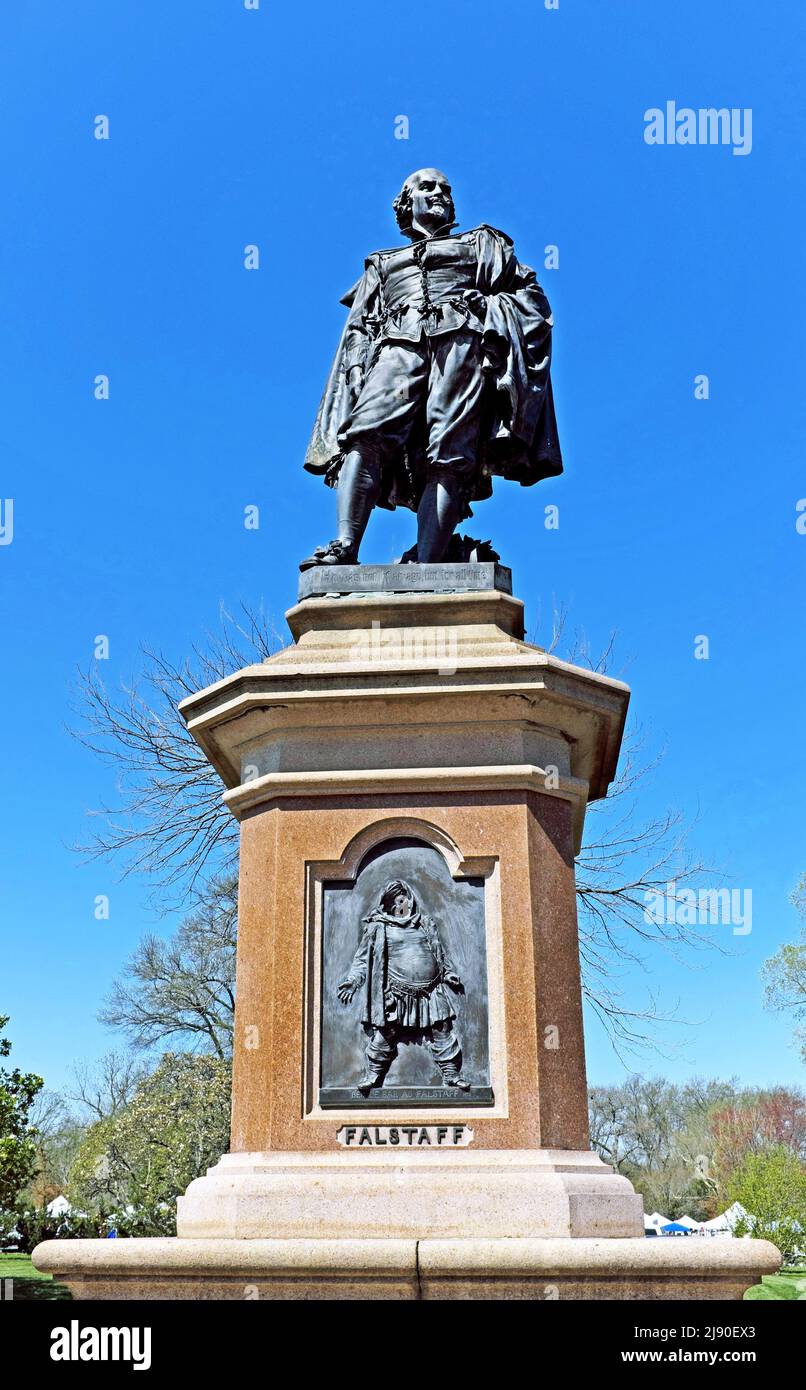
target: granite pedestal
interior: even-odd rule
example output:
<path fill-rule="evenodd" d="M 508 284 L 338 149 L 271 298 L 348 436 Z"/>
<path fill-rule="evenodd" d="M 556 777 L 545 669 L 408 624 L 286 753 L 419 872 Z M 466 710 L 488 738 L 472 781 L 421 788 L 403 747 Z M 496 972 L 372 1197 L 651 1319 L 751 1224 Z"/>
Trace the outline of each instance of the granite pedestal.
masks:
<path fill-rule="evenodd" d="M 752 1241 L 645 1240 L 640 1196 L 589 1149 L 574 868 L 588 802 L 605 795 L 616 768 L 630 691 L 620 681 L 569 664 L 524 641 L 523 604 L 512 595 L 508 571 L 495 565 L 412 566 L 380 582 L 373 566 L 306 572 L 302 599 L 287 615 L 295 643 L 264 663 L 246 668 L 182 702 L 187 726 L 223 779 L 225 801 L 242 826 L 231 1152 L 180 1198 L 176 1241 L 48 1242 L 35 1251 L 35 1262 L 64 1278 L 80 1297 L 246 1297 L 253 1284 L 265 1298 L 545 1298 L 548 1285 L 567 1298 L 733 1298 L 780 1261 L 774 1246 Z M 425 1049 L 402 1045 L 383 1084 L 361 1092 L 362 1014 L 341 1009 L 334 986 L 343 960 L 350 961 L 377 884 L 405 873 L 429 908 L 436 902 L 443 938 L 463 960 L 463 993 L 455 998 L 455 1025 L 467 1056 L 468 1092 L 443 1090 Z"/>

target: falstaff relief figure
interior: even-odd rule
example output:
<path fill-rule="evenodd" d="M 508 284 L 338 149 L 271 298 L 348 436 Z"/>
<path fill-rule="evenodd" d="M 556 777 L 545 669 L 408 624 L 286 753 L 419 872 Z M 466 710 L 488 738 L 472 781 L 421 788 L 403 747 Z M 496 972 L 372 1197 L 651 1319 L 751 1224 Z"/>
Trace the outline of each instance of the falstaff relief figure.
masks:
<path fill-rule="evenodd" d="M 462 1074 L 461 1044 L 454 1027 L 456 1012 L 448 990 L 460 993 L 464 987 L 440 940 L 435 923 L 421 912 L 410 885 L 395 879 L 384 888 L 376 908 L 365 918 L 363 936 L 348 975 L 338 986 L 339 997 L 346 1006 L 360 990 L 361 1021 L 367 1037 L 364 1072 L 357 1086 L 364 1096 L 381 1085 L 398 1051 L 399 1041 L 423 1043 L 429 1048 L 445 1087 L 468 1091 L 470 1087 Z"/>

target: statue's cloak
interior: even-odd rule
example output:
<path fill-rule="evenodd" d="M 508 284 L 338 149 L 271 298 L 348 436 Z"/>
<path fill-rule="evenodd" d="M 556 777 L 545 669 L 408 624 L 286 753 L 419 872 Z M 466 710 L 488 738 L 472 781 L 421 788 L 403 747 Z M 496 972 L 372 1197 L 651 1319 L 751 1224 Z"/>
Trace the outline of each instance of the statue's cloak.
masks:
<path fill-rule="evenodd" d="M 492 494 L 491 475 L 499 475 L 528 486 L 563 471 L 550 377 L 552 315 L 549 304 L 532 268 L 518 262 L 509 236 L 484 224 L 462 235 L 476 240 L 476 288 L 487 300 L 482 330 L 485 353 L 484 369 L 488 384 L 485 397 L 479 467 L 471 486 L 470 500 L 480 500 Z M 343 456 L 342 437 L 350 421 L 351 405 L 347 382 L 347 367 L 357 364 L 354 350 L 348 355 L 346 324 L 321 400 L 304 465 L 309 472 L 322 475 L 329 486 L 336 486 Z M 389 508 L 404 504 L 416 510 L 425 476 L 425 420 L 414 428 L 407 445 L 385 470 L 380 505 Z M 341 301 L 350 308 L 360 303 L 367 336 L 360 365 L 366 369 L 378 341 L 386 336 L 379 280 L 374 261 L 370 256 L 363 276 Z"/>

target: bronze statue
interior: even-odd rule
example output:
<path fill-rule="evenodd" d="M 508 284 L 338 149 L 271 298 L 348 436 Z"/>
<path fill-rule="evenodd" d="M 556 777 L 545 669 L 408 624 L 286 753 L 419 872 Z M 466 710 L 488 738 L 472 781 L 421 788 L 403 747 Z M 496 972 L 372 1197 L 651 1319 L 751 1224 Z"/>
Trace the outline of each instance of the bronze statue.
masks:
<path fill-rule="evenodd" d="M 365 918 L 362 938 L 348 975 L 338 986 L 338 995 L 345 1005 L 361 990 L 361 1021 L 367 1037 L 364 1073 L 357 1087 L 366 1095 L 375 1086 L 380 1086 L 397 1054 L 398 1041 L 425 1042 L 442 1076 L 443 1086 L 467 1091 L 471 1088 L 462 1074 L 461 1044 L 454 1028 L 455 1009 L 444 985 L 459 993 L 464 987 L 440 940 L 435 922 L 421 913 L 411 886 L 400 880 L 393 880 L 383 889 L 376 909 Z"/>
<path fill-rule="evenodd" d="M 410 245 L 369 255 L 361 278 L 343 299 L 350 312 L 318 412 L 304 467 L 337 489 L 338 536 L 303 562 L 301 566 L 355 564 L 372 507 L 405 505 L 418 513 L 417 546 L 403 558 L 428 563 L 467 556 L 450 552 L 456 524 L 472 514 L 469 503 L 490 496 L 494 474 L 528 485 L 563 471 L 550 382 L 552 312 L 532 269 L 517 260 L 509 236 L 486 224 L 456 235 L 452 192 L 444 173 L 424 168 L 409 176 L 393 205 L 400 229 Z"/>

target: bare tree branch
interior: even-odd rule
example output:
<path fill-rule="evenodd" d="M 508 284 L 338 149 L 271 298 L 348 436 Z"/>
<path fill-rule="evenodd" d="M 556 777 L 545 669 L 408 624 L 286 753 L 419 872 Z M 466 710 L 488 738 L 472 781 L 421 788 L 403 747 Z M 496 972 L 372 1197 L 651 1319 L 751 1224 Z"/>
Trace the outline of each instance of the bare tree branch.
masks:
<path fill-rule="evenodd" d="M 190 659 L 179 664 L 148 648 L 143 648 L 144 668 L 140 681 L 113 694 L 106 689 L 96 666 L 78 675 L 77 726 L 70 731 L 90 751 L 115 767 L 119 803 L 90 813 L 104 825 L 88 843 L 76 847 L 89 858 L 114 857 L 121 863 L 123 876 L 138 872 L 147 875 L 162 893 L 162 907 L 188 901 L 205 873 L 230 871 L 237 863 L 238 827 L 221 800 L 221 780 L 189 733 L 177 708 L 182 698 L 219 680 L 246 665 L 266 660 L 281 644 L 272 623 L 262 614 L 243 607 L 237 619 L 221 607 L 219 631 L 194 648 Z M 176 890 L 170 902 L 163 895 L 167 887 Z"/>
<path fill-rule="evenodd" d="M 204 899 L 218 876 L 236 873 L 238 827 L 221 800 L 221 782 L 176 710 L 179 700 L 245 666 L 266 659 L 283 643 L 264 613 L 243 606 L 236 619 L 222 607 L 219 627 L 180 664 L 146 647 L 142 679 L 115 696 L 107 692 L 95 668 L 81 677 L 77 739 L 117 769 L 118 805 L 94 812 L 103 825 L 84 851 L 92 856 L 115 856 L 126 873 L 143 873 L 155 884 L 166 907 L 166 889 L 174 889 L 173 905 Z M 680 1022 L 673 1010 L 662 1011 L 650 990 L 642 1007 L 631 1005 L 622 981 L 628 969 L 645 968 L 646 954 L 659 946 L 688 965 L 694 952 L 718 946 L 713 935 L 676 915 L 656 921 L 647 915 L 647 894 L 666 894 L 669 882 L 681 887 L 711 875 L 705 865 L 687 849 L 689 829 L 676 811 L 642 819 L 638 796 L 664 756 L 642 757 L 643 736 L 636 730 L 625 739 L 619 771 L 607 797 L 588 809 L 585 841 L 576 865 L 583 986 L 589 1004 L 610 1034 L 617 1051 L 659 1046 L 653 1031 L 660 1022 Z M 227 1051 L 228 988 L 225 975 L 213 980 L 209 961 L 194 959 L 193 972 L 208 971 L 202 995 L 185 980 L 189 941 L 170 943 L 148 936 L 130 964 L 130 979 L 117 982 L 102 1017 L 126 1029 L 139 1047 L 170 1036 L 173 1020 L 182 1020 L 175 1030 L 220 1053 Z M 562 657 L 605 673 L 614 665 L 614 633 L 597 659 L 579 630 L 566 645 L 567 609 L 554 606 L 550 651 L 567 645 Z"/>
<path fill-rule="evenodd" d="M 124 1109 L 131 1099 L 138 1085 L 147 1073 L 147 1068 L 131 1055 L 111 1050 L 90 1067 L 84 1063 L 76 1063 L 73 1068 L 74 1084 L 64 1094 L 65 1099 L 79 1106 L 83 1113 L 81 1118 L 84 1123 L 93 1123 L 107 1118 Z"/>
<path fill-rule="evenodd" d="M 181 1037 L 195 1051 L 210 1052 L 225 1060 L 231 1053 L 235 994 L 235 965 L 237 918 L 237 876 L 231 874 L 214 879 L 199 896 L 196 909 L 183 921 L 175 935 L 167 941 L 152 935 L 144 936 L 124 969 L 122 978 L 115 982 L 99 1017 L 102 1022 L 124 1031 L 137 1049 L 148 1049 Z"/>

